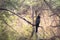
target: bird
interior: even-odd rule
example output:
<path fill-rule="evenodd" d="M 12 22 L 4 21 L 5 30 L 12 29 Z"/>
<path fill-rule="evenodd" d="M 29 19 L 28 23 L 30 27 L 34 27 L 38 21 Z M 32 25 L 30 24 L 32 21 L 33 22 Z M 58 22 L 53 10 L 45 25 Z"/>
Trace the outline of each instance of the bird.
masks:
<path fill-rule="evenodd" d="M 40 23 L 40 18 L 39 14 L 36 18 L 36 25 L 35 23 L 36 27 L 36 34 L 38 32 L 38 28 Z"/>

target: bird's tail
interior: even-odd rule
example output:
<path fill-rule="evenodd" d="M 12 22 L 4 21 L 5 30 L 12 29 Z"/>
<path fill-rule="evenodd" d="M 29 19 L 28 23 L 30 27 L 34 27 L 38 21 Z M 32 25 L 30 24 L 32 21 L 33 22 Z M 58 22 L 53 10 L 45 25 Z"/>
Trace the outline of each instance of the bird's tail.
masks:
<path fill-rule="evenodd" d="M 38 27 L 36 27 L 36 34 L 38 31 Z"/>

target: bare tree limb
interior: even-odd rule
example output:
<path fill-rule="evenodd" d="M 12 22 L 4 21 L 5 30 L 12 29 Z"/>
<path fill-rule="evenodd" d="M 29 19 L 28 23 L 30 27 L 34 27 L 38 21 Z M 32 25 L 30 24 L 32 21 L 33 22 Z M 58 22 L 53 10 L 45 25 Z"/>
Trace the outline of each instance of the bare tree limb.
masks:
<path fill-rule="evenodd" d="M 54 10 L 53 8 L 52 10 L 52 6 L 45 0 L 44 1 L 45 3 L 49 8 L 52 12 L 53 14 L 49 16 L 56 15 L 60 17 Z"/>
<path fill-rule="evenodd" d="M 8 9 L 4 8 L 0 8 L 0 10 L 3 10 L 8 11 L 17 16 L 25 21 L 30 24 L 34 26 L 36 26 L 24 18 L 20 16 L 16 13 Z"/>

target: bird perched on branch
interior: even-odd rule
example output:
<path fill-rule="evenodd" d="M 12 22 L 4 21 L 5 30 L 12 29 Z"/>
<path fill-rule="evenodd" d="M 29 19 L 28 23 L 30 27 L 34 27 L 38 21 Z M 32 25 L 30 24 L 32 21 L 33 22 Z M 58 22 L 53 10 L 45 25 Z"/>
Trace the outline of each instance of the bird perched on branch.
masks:
<path fill-rule="evenodd" d="M 36 27 L 36 34 L 38 31 L 38 29 L 40 21 L 40 18 L 39 14 L 36 18 L 36 25 L 35 23 Z"/>

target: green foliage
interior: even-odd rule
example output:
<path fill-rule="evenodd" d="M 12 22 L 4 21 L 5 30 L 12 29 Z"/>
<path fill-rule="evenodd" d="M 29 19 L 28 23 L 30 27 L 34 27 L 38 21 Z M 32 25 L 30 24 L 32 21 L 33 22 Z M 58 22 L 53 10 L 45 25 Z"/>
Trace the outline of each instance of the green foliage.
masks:
<path fill-rule="evenodd" d="M 31 6 L 38 4 L 33 0 L 26 0 L 24 3 Z"/>

